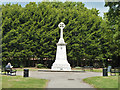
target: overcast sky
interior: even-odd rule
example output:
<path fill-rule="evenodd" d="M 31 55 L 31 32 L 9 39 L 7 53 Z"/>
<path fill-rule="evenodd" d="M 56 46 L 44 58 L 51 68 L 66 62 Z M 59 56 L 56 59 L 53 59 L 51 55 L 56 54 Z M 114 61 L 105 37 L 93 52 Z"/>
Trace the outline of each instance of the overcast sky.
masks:
<path fill-rule="evenodd" d="M 107 12 L 109 8 L 108 7 L 104 7 L 105 3 L 104 0 L 68 0 L 71 1 L 78 2 L 82 2 L 86 5 L 84 6 L 88 8 L 88 9 L 95 8 L 98 10 L 99 10 L 100 13 L 99 16 L 103 17 L 105 11 L 106 12 Z M 2 0 L 1 5 L 3 3 L 4 4 L 9 3 L 13 4 L 12 3 L 16 4 L 17 3 L 22 5 L 20 6 L 24 6 L 23 7 L 30 2 L 40 2 L 44 0 Z M 58 1 L 63 1 L 63 2 L 67 0 L 60 0 Z M 50 1 L 52 0 L 48 0 Z M 57 1 L 58 0 L 56 0 L 56 1 Z M 84 3 L 84 1 L 85 1 L 85 2 Z"/>

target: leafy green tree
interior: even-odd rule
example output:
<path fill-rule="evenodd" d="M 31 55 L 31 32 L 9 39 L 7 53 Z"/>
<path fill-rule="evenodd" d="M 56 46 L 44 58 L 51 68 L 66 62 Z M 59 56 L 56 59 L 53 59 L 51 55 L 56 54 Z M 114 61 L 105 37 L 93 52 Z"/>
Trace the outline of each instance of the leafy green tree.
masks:
<path fill-rule="evenodd" d="M 108 32 L 112 34 L 108 35 L 109 36 L 111 37 L 108 37 L 109 41 L 109 45 L 110 43 L 109 48 L 110 48 L 108 54 L 110 54 L 111 58 L 113 59 L 113 63 L 117 66 L 119 66 L 120 62 L 119 64 L 120 61 L 119 59 L 120 57 L 120 52 L 119 54 L 120 50 L 120 37 L 119 39 L 120 35 L 120 21 L 119 23 L 120 19 L 120 12 L 119 7 L 120 9 L 120 5 L 119 1 L 115 1 L 117 2 L 106 2 L 105 5 L 107 7 L 109 7 L 109 11 L 105 14 L 105 19 L 109 28 L 108 27 Z"/>
<path fill-rule="evenodd" d="M 91 9 L 91 10 L 86 8 L 83 3 L 79 2 L 41 2 L 37 4 L 35 2 L 31 2 L 24 7 L 22 7 L 17 4 L 10 4 L 2 5 L 2 11 L 3 9 L 2 18 L 2 35 L 3 33 L 2 37 L 3 43 L 2 41 L 3 53 L 3 60 L 13 60 L 16 58 L 23 63 L 26 61 L 30 60 L 30 58 L 35 57 L 39 58 L 43 61 L 43 58 L 55 59 L 56 51 L 56 44 L 59 40 L 60 34 L 59 35 L 60 30 L 57 25 L 61 22 L 64 22 L 66 26 L 64 29 L 64 37 L 65 41 L 67 44 L 67 50 L 68 60 L 75 60 L 77 61 L 77 65 L 81 65 L 80 60 L 85 59 L 93 60 L 97 58 L 100 60 L 105 59 L 109 56 L 105 57 L 107 52 L 111 51 L 107 48 L 101 48 L 106 46 L 105 45 L 105 44 L 110 45 L 108 44 L 107 44 L 106 40 L 103 36 L 107 35 L 106 39 L 110 37 L 105 33 L 107 29 L 106 24 L 102 18 L 98 16 L 99 12 L 99 11 L 95 9 Z M 118 38 L 115 34 L 114 38 Z"/>

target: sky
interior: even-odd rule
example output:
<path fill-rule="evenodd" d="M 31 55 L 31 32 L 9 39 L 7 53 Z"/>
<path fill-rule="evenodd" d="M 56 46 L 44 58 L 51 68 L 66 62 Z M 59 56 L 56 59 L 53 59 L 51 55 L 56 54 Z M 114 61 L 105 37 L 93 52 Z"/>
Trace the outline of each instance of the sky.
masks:
<path fill-rule="evenodd" d="M 81 2 L 85 4 L 85 7 L 87 7 L 88 9 L 96 8 L 97 10 L 99 10 L 100 13 L 99 16 L 103 17 L 105 12 L 107 12 L 109 8 L 108 7 L 104 7 L 105 3 L 104 0 L 69 0 L 69 1 L 73 1 L 73 2 Z M 26 4 L 28 4 L 29 2 L 40 2 L 44 0 L 2 0 L 0 4 L 6 4 L 7 3 L 15 4 L 18 3 L 18 4 L 21 4 L 22 7 L 24 7 Z M 66 0 L 59 0 L 59 1 L 65 2 Z M 50 2 L 51 0 L 49 0 Z M 57 1 L 57 0 L 56 0 Z M 68 0 L 67 0 L 68 1 Z"/>

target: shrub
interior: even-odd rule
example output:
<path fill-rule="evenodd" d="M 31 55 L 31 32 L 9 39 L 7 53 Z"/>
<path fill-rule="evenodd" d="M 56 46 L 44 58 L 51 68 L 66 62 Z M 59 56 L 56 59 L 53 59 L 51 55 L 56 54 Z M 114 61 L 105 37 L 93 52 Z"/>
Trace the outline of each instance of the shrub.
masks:
<path fill-rule="evenodd" d="M 80 69 L 82 68 L 78 66 L 76 67 L 74 68 L 76 69 Z"/>
<path fill-rule="evenodd" d="M 44 65 L 42 64 L 37 64 L 37 68 L 44 68 Z"/>
<path fill-rule="evenodd" d="M 100 68 L 100 65 L 97 63 L 95 63 L 93 64 L 94 68 Z"/>
<path fill-rule="evenodd" d="M 24 68 L 24 65 L 20 65 L 20 68 Z"/>
<path fill-rule="evenodd" d="M 17 64 L 12 64 L 13 68 L 18 68 L 20 66 Z"/>

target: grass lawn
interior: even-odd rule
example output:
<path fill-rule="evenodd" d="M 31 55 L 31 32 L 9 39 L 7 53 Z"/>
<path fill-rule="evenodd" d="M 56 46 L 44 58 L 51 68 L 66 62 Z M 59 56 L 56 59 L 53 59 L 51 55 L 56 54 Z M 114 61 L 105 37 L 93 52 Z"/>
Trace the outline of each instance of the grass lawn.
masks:
<path fill-rule="evenodd" d="M 29 67 L 27 68 L 14 68 L 18 71 L 23 71 L 25 69 L 29 69 L 31 71 L 37 71 L 39 69 L 48 69 L 46 68 L 37 68 L 33 67 Z M 96 69 L 94 68 L 92 72 L 102 72 L 102 68 Z M 80 70 L 81 72 L 82 69 L 71 68 L 73 69 L 71 70 Z M 91 71 L 89 69 L 85 69 L 85 71 Z"/>
<path fill-rule="evenodd" d="M 104 70 L 101 68 L 99 69 L 93 69 L 93 72 L 102 72 Z"/>
<path fill-rule="evenodd" d="M 37 79 L 28 77 L 16 76 L 11 76 L 3 75 L 2 78 L 2 88 L 45 88 L 47 84 L 48 80 L 41 79 Z"/>
<path fill-rule="evenodd" d="M 91 72 L 102 72 L 104 70 L 102 68 L 98 68 L 98 69 L 93 68 L 93 71 Z M 83 70 L 81 69 L 71 68 L 73 69 L 71 70 Z M 85 69 L 85 71 L 90 71 L 90 69 Z"/>
<path fill-rule="evenodd" d="M 47 69 L 45 68 L 36 68 L 32 67 L 34 68 L 30 67 L 27 67 L 23 68 L 13 68 L 16 69 L 18 71 L 23 71 L 25 69 L 29 69 L 31 71 L 38 71 L 38 69 Z"/>
<path fill-rule="evenodd" d="M 84 82 L 88 83 L 96 88 L 118 88 L 118 76 L 110 76 L 106 77 L 100 76 L 96 76 L 98 77 L 90 77 L 83 80 Z"/>

